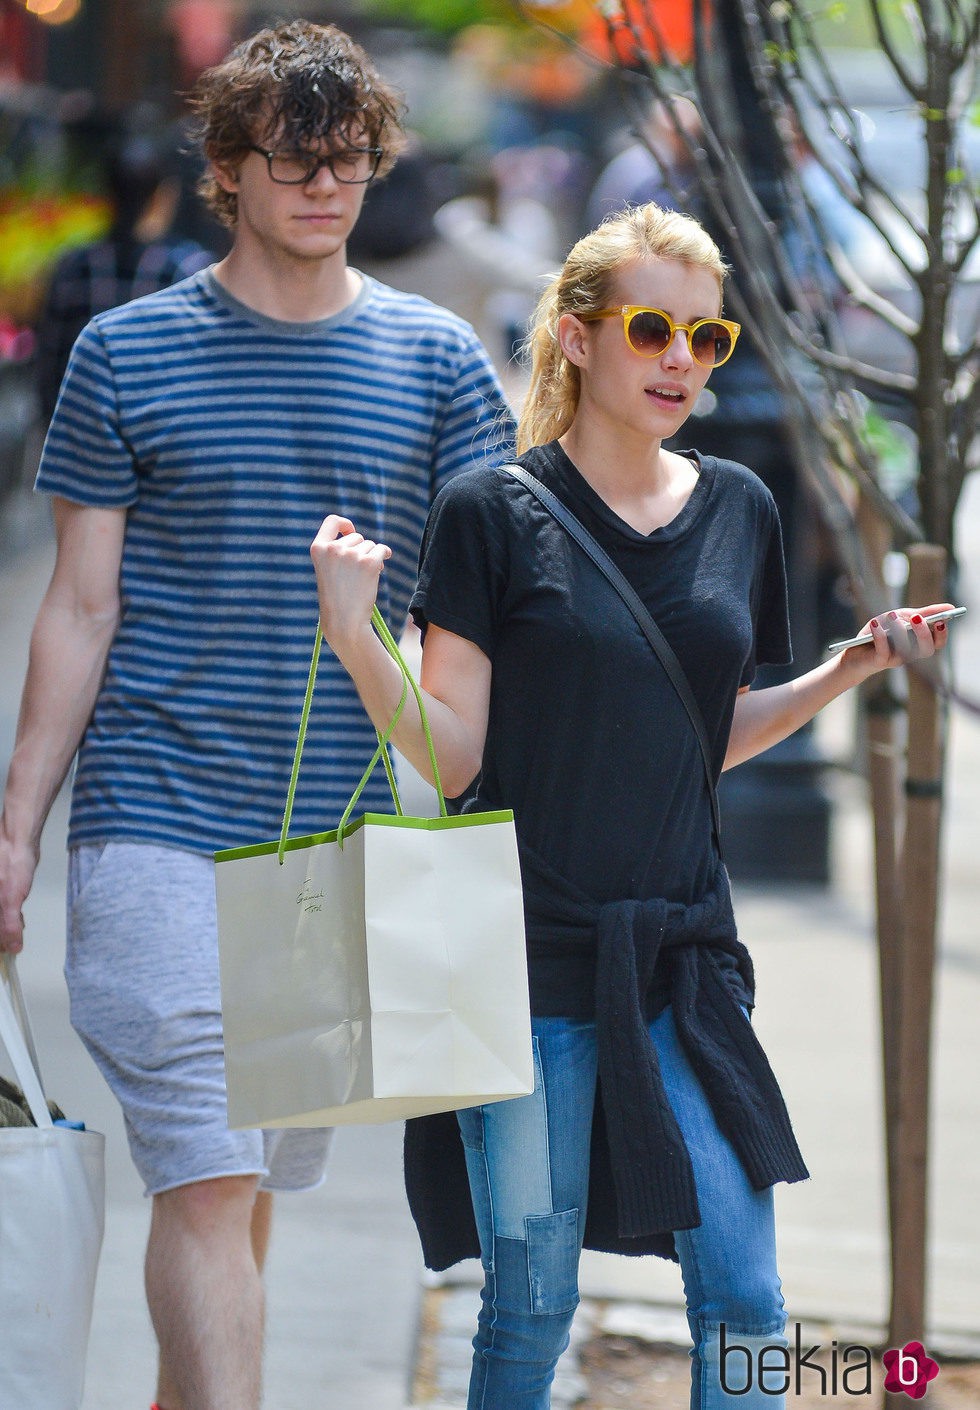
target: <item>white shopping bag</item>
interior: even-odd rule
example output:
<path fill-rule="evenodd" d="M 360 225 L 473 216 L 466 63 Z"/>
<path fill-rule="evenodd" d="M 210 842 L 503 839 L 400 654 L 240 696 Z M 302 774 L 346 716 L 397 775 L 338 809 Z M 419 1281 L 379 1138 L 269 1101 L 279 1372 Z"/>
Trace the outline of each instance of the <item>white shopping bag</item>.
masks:
<path fill-rule="evenodd" d="M 434 819 L 369 814 L 331 833 L 285 841 L 310 697 L 308 690 L 282 839 L 276 843 L 217 852 L 215 867 L 229 1122 L 230 1126 L 319 1126 L 395 1120 L 525 1095 L 533 1086 L 522 889 L 513 815 L 505 812 L 447 817 L 440 791 L 441 816 Z"/>
<path fill-rule="evenodd" d="M 0 1038 L 10 1060 L 15 1078 L 27 1098 L 36 1126 L 0 1128 L 0 1410 L 78 1410 L 82 1402 L 86 1357 L 104 1220 L 104 1137 L 99 1133 L 53 1124 L 40 1083 L 31 1032 L 11 955 L 0 966 L 6 982 L 0 982 Z"/>

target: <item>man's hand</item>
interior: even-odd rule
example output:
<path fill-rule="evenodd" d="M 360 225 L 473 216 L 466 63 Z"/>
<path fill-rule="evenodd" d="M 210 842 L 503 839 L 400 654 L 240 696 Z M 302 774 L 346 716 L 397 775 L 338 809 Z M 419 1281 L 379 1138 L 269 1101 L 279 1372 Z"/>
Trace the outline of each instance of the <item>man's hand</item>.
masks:
<path fill-rule="evenodd" d="M 22 908 L 31 888 L 38 859 L 37 854 L 33 849 L 20 847 L 0 835 L 0 951 L 16 954 L 23 949 L 24 916 Z"/>

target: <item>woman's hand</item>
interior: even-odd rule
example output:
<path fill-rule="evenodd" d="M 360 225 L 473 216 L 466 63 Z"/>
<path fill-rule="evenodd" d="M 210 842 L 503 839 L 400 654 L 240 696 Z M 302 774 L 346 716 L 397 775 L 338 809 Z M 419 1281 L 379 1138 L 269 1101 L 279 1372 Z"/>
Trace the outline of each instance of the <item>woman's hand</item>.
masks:
<path fill-rule="evenodd" d="M 366 540 L 346 517 L 331 515 L 325 519 L 310 548 L 317 581 L 321 625 L 324 637 L 351 677 L 366 711 L 379 731 L 387 729 L 399 705 L 403 687 L 402 674 L 370 624 L 380 575 L 392 551 L 385 545 Z M 491 663 L 480 647 L 467 639 L 430 624 L 426 637 L 422 665 L 422 690 L 444 787 L 451 798 L 461 793 L 480 771 L 489 710 Z M 428 782 L 433 782 L 428 744 L 411 694 L 392 736 L 392 741 Z"/>
<path fill-rule="evenodd" d="M 942 603 L 920 608 L 902 608 L 870 621 L 862 631 L 872 636 L 872 642 L 852 646 L 799 677 L 776 686 L 756 690 L 742 689 L 737 697 L 724 765 L 725 770 L 753 757 L 789 736 L 812 718 L 831 701 L 878 672 L 929 658 L 944 647 L 949 634 L 943 622 L 930 627 L 923 619 L 928 615 L 948 609 L 951 604 Z"/>
<path fill-rule="evenodd" d="M 371 614 L 376 601 L 380 574 L 392 551 L 389 547 L 364 538 L 349 519 L 336 515 L 329 515 L 322 524 L 310 549 L 316 575 L 321 626 L 324 638 L 343 661 L 346 647 L 371 633 Z"/>
<path fill-rule="evenodd" d="M 870 633 L 873 642 L 848 648 L 841 656 L 846 659 L 846 668 L 858 672 L 862 680 L 877 672 L 931 657 L 944 648 L 950 636 L 945 622 L 931 626 L 924 620 L 927 616 L 950 609 L 951 603 L 940 603 L 918 608 L 900 608 L 873 619 L 863 627 L 860 634 Z"/>

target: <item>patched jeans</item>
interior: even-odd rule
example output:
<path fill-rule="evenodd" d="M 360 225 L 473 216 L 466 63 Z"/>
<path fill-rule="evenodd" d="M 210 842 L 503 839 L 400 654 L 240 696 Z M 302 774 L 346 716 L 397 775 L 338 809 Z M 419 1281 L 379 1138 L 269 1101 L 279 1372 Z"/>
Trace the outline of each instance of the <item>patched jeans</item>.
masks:
<path fill-rule="evenodd" d="M 567 1346 L 578 1295 L 578 1265 L 585 1224 L 591 1129 L 597 1062 L 593 1023 L 547 1017 L 532 1022 L 536 1083 L 533 1095 L 458 1112 L 486 1276 L 466 1410 L 547 1410 L 556 1363 Z M 783 1301 L 776 1266 L 772 1192 L 754 1192 L 730 1144 L 720 1133 L 700 1084 L 682 1051 L 669 1007 L 651 1026 L 666 1090 L 694 1164 L 702 1222 L 699 1228 L 675 1234 L 693 1340 L 691 1410 L 784 1410 L 779 1377 L 759 1385 L 757 1370 L 765 1345 L 785 1346 Z M 726 1344 L 747 1348 L 720 1365 L 720 1328 L 724 1323 Z"/>

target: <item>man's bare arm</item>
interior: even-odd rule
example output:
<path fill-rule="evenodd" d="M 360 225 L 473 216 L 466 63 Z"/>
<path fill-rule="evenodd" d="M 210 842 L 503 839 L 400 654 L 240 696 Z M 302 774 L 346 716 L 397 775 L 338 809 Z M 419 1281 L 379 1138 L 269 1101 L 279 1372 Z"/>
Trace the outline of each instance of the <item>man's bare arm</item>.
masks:
<path fill-rule="evenodd" d="M 43 826 L 92 713 L 119 618 L 119 577 L 127 510 L 90 508 L 55 498 L 54 511 L 57 545 L 56 564 L 32 632 L 29 661 L 0 822 L 0 950 L 19 951 L 23 943 L 22 906 L 30 890 L 38 859 Z"/>

